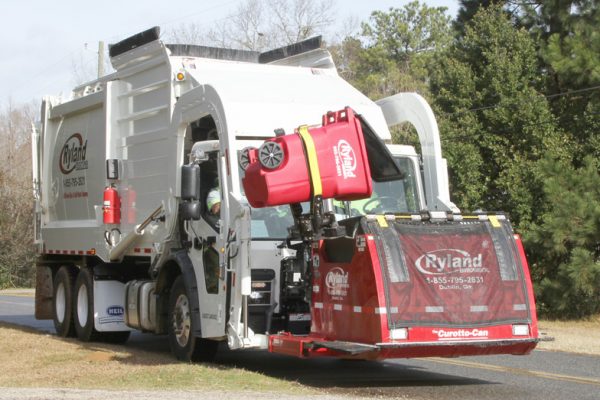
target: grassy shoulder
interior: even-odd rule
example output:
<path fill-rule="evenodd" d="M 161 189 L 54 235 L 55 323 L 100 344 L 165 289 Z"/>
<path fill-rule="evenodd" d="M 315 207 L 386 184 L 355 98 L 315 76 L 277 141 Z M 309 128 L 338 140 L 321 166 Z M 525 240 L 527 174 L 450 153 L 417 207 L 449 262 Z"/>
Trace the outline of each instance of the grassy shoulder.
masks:
<path fill-rule="evenodd" d="M 548 336 L 554 338 L 554 341 L 542 342 L 538 345 L 538 349 L 571 352 L 586 354 L 600 355 L 600 315 L 588 318 L 583 320 L 571 321 L 559 321 L 543 320 L 539 321 L 540 332 L 544 333 Z"/>
<path fill-rule="evenodd" d="M 0 376 L 0 387 L 47 387 L 101 389 L 178 389 L 216 391 L 243 391 L 311 394 L 313 391 L 299 384 L 269 377 L 242 369 L 206 364 L 200 365 L 177 362 L 169 354 L 157 354 L 115 345 L 92 343 L 82 343 L 72 339 L 62 339 L 51 335 L 14 327 L 8 324 L 0 323 L 0 362 L 3 372 Z"/>
<path fill-rule="evenodd" d="M 166 390 L 198 390 L 214 392 L 292 393 L 309 397 L 317 391 L 297 383 L 271 377 L 232 366 L 204 364 L 189 364 L 177 362 L 169 353 L 149 352 L 124 346 L 94 343 L 81 343 L 74 339 L 64 339 L 48 334 L 0 322 L 0 362 L 3 372 L 0 376 L 0 387 L 34 388 L 38 387 L 87 389 Z M 543 350 L 562 351 L 600 355 L 600 316 L 582 321 L 540 321 L 540 330 L 556 340 L 552 342 L 541 342 L 538 348 Z"/>

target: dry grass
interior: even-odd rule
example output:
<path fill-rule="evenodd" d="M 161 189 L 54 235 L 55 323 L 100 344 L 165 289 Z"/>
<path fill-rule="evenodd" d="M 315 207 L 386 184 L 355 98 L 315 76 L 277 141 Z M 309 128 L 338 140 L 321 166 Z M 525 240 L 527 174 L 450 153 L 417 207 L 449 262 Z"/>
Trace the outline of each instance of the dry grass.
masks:
<path fill-rule="evenodd" d="M 3 372 L 0 376 L 0 387 L 37 387 L 135 389 L 179 389 L 183 387 L 189 390 L 230 390 L 243 391 L 313 393 L 312 391 L 298 384 L 272 378 L 242 369 L 205 364 L 201 365 L 193 365 L 177 362 L 169 355 L 128 349 L 127 347 L 101 344 L 86 344 L 69 339 L 61 339 L 54 336 L 0 323 L 0 364 Z"/>
<path fill-rule="evenodd" d="M 67 340 L 23 328 L 15 328 L 0 322 L 0 364 L 6 373 L 0 375 L 0 386 L 36 387 L 42 379 L 44 386 L 83 388 L 155 388 L 224 389 L 234 387 L 240 390 L 260 390 L 271 391 L 307 389 L 298 385 L 238 369 L 219 366 L 191 365 L 176 362 L 171 355 L 159 354 L 130 349 L 126 347 L 97 344 L 83 344 L 75 340 Z M 539 320 L 540 331 L 555 340 L 540 343 L 537 349 L 600 355 L 600 315 L 583 320 L 575 321 L 561 321 Z M 6 295 L 33 296 L 33 289 L 12 289 L 0 291 Z"/>
<path fill-rule="evenodd" d="M 575 321 L 553 321 L 541 320 L 539 323 L 540 330 L 556 340 L 549 342 L 541 342 L 537 348 L 548 350 L 565 351 L 578 353 L 600 355 L 600 315 L 585 320 Z"/>

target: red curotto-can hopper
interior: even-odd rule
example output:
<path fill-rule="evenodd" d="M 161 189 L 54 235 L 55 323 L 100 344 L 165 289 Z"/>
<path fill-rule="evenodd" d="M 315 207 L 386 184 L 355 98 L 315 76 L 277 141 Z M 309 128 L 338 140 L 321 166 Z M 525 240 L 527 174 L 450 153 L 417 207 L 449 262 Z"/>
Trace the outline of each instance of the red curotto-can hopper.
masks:
<path fill-rule="evenodd" d="M 321 127 L 309 128 L 305 126 L 300 126 L 295 134 L 281 136 L 267 141 L 257 149 L 249 149 L 246 156 L 248 163 L 242 183 L 248 200 L 251 206 L 256 208 L 303 202 L 320 195 L 324 198 L 332 198 L 347 200 L 369 197 L 372 192 L 371 177 L 366 148 L 360 121 L 350 107 L 339 111 L 326 113 L 323 117 Z"/>

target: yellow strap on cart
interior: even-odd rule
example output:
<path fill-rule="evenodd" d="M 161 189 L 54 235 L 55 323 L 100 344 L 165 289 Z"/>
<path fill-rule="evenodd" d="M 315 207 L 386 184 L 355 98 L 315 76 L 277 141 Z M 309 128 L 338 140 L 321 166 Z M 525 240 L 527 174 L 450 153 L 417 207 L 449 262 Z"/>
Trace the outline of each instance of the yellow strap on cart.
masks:
<path fill-rule="evenodd" d="M 305 147 L 308 160 L 308 166 L 311 183 L 313 192 L 312 195 L 314 197 L 322 195 L 322 185 L 316 150 L 314 142 L 310 134 L 306 125 L 298 127 L 298 132 L 303 142 Z"/>

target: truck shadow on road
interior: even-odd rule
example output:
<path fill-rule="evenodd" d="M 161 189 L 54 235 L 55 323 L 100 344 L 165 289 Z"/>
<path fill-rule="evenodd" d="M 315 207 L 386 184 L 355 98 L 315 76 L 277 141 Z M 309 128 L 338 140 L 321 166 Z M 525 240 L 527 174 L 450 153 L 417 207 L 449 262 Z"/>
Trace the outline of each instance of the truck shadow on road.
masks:
<path fill-rule="evenodd" d="M 226 350 L 219 353 L 215 364 L 224 367 L 233 367 L 259 373 L 275 378 L 297 382 L 304 385 L 321 388 L 360 389 L 361 394 L 367 394 L 369 388 L 374 389 L 383 388 L 433 386 L 452 386 L 494 384 L 494 382 L 440 373 L 429 370 L 413 360 L 371 361 L 346 360 L 325 358 L 319 359 L 301 359 L 283 356 L 257 351 L 236 352 Z"/>

